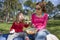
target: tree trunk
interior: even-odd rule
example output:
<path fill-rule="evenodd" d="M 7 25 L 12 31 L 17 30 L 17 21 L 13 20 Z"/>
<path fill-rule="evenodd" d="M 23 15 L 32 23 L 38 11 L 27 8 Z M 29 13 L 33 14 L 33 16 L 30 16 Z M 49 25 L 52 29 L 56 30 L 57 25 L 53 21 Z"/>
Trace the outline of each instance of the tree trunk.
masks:
<path fill-rule="evenodd" d="M 6 18 L 6 23 L 8 23 L 10 18 L 9 15 L 9 13 L 5 14 L 7 15 Z"/>

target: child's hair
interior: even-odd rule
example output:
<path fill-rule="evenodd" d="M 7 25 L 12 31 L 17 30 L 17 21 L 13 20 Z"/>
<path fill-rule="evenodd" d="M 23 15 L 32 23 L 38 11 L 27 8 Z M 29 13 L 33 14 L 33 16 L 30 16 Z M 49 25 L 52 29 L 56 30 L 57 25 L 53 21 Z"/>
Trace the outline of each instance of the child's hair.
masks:
<path fill-rule="evenodd" d="M 14 22 L 20 22 L 19 19 L 19 15 L 23 12 L 18 12 L 16 16 L 16 21 Z M 22 21 L 23 23 L 23 20 Z"/>
<path fill-rule="evenodd" d="M 43 2 L 39 2 L 35 4 L 38 5 L 42 8 L 43 13 L 44 12 L 46 12 L 46 4 L 45 6 Z"/>

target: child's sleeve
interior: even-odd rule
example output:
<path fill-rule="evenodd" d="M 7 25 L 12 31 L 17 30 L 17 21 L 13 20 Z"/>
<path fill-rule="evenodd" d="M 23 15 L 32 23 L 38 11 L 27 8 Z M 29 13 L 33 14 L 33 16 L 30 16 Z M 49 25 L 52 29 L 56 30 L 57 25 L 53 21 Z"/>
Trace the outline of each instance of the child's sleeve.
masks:
<path fill-rule="evenodd" d="M 10 30 L 11 31 L 13 29 L 15 29 L 15 22 L 14 22 L 11 27 Z"/>
<path fill-rule="evenodd" d="M 30 25 L 25 23 L 24 26 L 24 27 L 28 28 L 27 27 Z"/>

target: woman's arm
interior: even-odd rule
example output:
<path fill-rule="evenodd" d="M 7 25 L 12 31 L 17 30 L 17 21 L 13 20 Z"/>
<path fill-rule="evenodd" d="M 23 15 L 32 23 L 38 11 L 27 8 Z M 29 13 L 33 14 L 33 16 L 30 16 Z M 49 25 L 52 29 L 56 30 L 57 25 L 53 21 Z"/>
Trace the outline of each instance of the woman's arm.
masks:
<path fill-rule="evenodd" d="M 46 14 L 44 18 L 44 21 L 43 26 L 45 26 L 46 27 L 48 19 L 48 14 Z"/>
<path fill-rule="evenodd" d="M 36 27 L 36 21 L 35 23 L 36 17 L 35 19 L 35 14 L 36 13 L 32 14 L 31 19 L 31 23 L 33 27 Z"/>
<path fill-rule="evenodd" d="M 39 29 L 43 29 L 46 28 L 47 23 L 48 19 L 48 15 L 47 13 L 44 17 L 44 21 L 42 27 Z"/>

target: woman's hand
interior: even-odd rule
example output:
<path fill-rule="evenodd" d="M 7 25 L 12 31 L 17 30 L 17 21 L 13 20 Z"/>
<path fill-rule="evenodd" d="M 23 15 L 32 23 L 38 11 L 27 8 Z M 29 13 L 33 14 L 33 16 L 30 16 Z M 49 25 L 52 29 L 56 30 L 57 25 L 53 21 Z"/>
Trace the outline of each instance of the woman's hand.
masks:
<path fill-rule="evenodd" d="M 33 23 L 32 26 L 33 27 L 35 28 L 36 27 Z"/>

